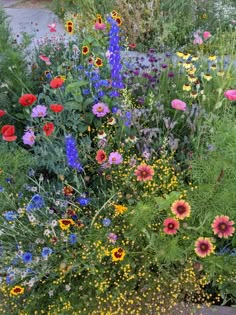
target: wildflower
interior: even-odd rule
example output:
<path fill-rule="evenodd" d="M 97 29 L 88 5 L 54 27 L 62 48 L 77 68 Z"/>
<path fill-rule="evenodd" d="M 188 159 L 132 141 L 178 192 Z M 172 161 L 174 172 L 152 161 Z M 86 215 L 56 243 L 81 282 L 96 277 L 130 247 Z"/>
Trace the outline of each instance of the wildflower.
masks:
<path fill-rule="evenodd" d="M 120 247 L 116 248 L 114 248 L 111 252 L 112 257 L 112 261 L 122 261 L 124 259 L 125 253 L 124 249 L 123 249 Z"/>
<path fill-rule="evenodd" d="M 172 213 L 179 219 L 182 220 L 190 216 L 191 208 L 188 202 L 187 202 L 183 200 L 177 200 L 172 204 L 171 209 Z"/>
<path fill-rule="evenodd" d="M 4 110 L 0 110 L 0 117 L 3 117 L 6 113 Z"/>
<path fill-rule="evenodd" d="M 189 59 L 190 55 L 189 53 L 185 52 L 184 51 L 182 58 L 185 60 Z"/>
<path fill-rule="evenodd" d="M 4 190 L 5 190 L 3 186 L 0 185 L 0 192 L 4 192 Z"/>
<path fill-rule="evenodd" d="M 75 201 L 79 203 L 81 207 L 85 207 L 85 206 L 89 205 L 90 201 L 90 199 L 82 196 L 80 197 L 75 199 Z"/>
<path fill-rule="evenodd" d="M 50 85 L 51 88 L 55 89 L 59 88 L 63 85 L 64 81 L 62 78 L 55 78 L 51 80 Z"/>
<path fill-rule="evenodd" d="M 73 245 L 77 242 L 77 235 L 75 234 L 70 234 L 69 237 L 69 243 Z"/>
<path fill-rule="evenodd" d="M 119 205 L 114 205 L 115 210 L 116 214 L 122 214 L 128 210 L 129 209 L 125 206 Z"/>
<path fill-rule="evenodd" d="M 41 195 L 37 194 L 33 196 L 29 203 L 26 207 L 26 211 L 29 212 L 32 210 L 40 209 L 44 207 L 45 207 L 45 203 L 43 197 Z"/>
<path fill-rule="evenodd" d="M 190 85 L 186 83 L 186 84 L 183 85 L 183 90 L 186 91 L 190 91 L 191 90 L 191 86 Z"/>
<path fill-rule="evenodd" d="M 224 96 L 229 100 L 231 101 L 235 101 L 236 99 L 236 90 L 226 90 L 228 91 L 224 92 Z"/>
<path fill-rule="evenodd" d="M 51 122 L 46 123 L 43 127 L 43 130 L 46 136 L 50 136 L 54 131 L 55 128 L 53 123 Z"/>
<path fill-rule="evenodd" d="M 76 142 L 74 138 L 70 135 L 65 137 L 66 153 L 68 166 L 73 167 L 71 168 L 78 170 L 76 171 L 81 172 L 82 170 L 82 166 L 80 162 L 78 151 L 76 146 Z"/>
<path fill-rule="evenodd" d="M 18 216 L 16 212 L 11 210 L 9 211 L 7 211 L 3 213 L 3 217 L 4 216 L 6 220 L 11 222 L 15 220 L 17 217 Z"/>
<path fill-rule="evenodd" d="M 211 75 L 207 73 L 208 74 L 204 74 L 203 76 L 205 80 L 206 79 L 208 81 L 209 81 L 213 78 L 212 77 Z"/>
<path fill-rule="evenodd" d="M 111 224 L 111 220 L 108 218 L 104 218 L 102 221 L 103 226 L 107 227 Z"/>
<path fill-rule="evenodd" d="M 111 152 L 109 156 L 109 159 L 108 160 L 110 164 L 117 164 L 115 165 L 121 164 L 123 160 L 122 155 L 117 152 Z"/>
<path fill-rule="evenodd" d="M 203 42 L 202 38 L 199 36 L 195 36 L 195 38 L 193 42 L 193 44 L 197 44 L 201 45 Z"/>
<path fill-rule="evenodd" d="M 129 48 L 134 49 L 138 46 L 134 43 L 131 43 L 127 46 L 129 46 Z"/>
<path fill-rule="evenodd" d="M 89 47 L 87 46 L 82 46 L 82 54 L 85 55 L 89 53 Z"/>
<path fill-rule="evenodd" d="M 101 20 L 101 22 L 97 21 L 94 25 L 95 30 L 105 30 L 106 26 Z"/>
<path fill-rule="evenodd" d="M 195 99 L 198 95 L 199 94 L 195 91 L 191 91 L 190 96 L 190 97 Z"/>
<path fill-rule="evenodd" d="M 104 117 L 107 113 L 111 112 L 110 111 L 107 105 L 103 103 L 95 103 L 97 104 L 93 105 L 92 110 L 93 114 L 97 116 L 98 117 Z"/>
<path fill-rule="evenodd" d="M 197 77 L 191 74 L 189 74 L 188 77 L 189 82 L 193 83 L 197 81 Z"/>
<path fill-rule="evenodd" d="M 222 77 L 223 77 L 225 73 L 224 72 L 223 70 L 219 70 L 217 73 L 217 76 Z"/>
<path fill-rule="evenodd" d="M 117 16 L 115 19 L 116 22 L 119 27 L 122 23 L 121 17 Z"/>
<path fill-rule="evenodd" d="M 46 64 L 47 65 L 51 65 L 50 58 L 44 55 L 39 55 L 39 58 L 45 62 Z"/>
<path fill-rule="evenodd" d="M 32 260 L 32 254 L 29 252 L 25 252 L 24 254 L 23 252 L 22 259 L 25 264 L 26 262 L 26 264 L 31 262 Z"/>
<path fill-rule="evenodd" d="M 216 70 L 217 66 L 216 64 L 213 64 L 209 67 L 213 70 Z"/>
<path fill-rule="evenodd" d="M 107 160 L 107 156 L 105 151 L 101 149 L 99 150 L 98 150 L 96 155 L 96 159 L 99 164 L 101 164 Z"/>
<path fill-rule="evenodd" d="M 182 58 L 184 54 L 182 53 L 184 52 L 179 52 L 179 51 L 175 54 L 179 57 Z"/>
<path fill-rule="evenodd" d="M 33 145 L 35 142 L 35 137 L 36 139 L 34 132 L 31 130 L 27 130 L 29 131 L 26 131 L 22 138 L 23 139 L 23 143 L 28 145 L 33 146 Z"/>
<path fill-rule="evenodd" d="M 108 241 L 113 244 L 115 244 L 117 240 L 118 237 L 117 236 L 115 233 L 109 233 L 108 236 Z"/>
<path fill-rule="evenodd" d="M 17 136 L 15 136 L 15 127 L 12 125 L 4 125 L 1 129 L 2 136 L 3 140 L 10 142 L 15 141 L 17 138 Z"/>
<path fill-rule="evenodd" d="M 198 256 L 203 258 L 209 255 L 214 252 L 215 247 L 213 245 L 209 238 L 199 237 L 195 243 L 195 252 Z"/>
<path fill-rule="evenodd" d="M 51 23 L 53 24 L 49 24 L 48 27 L 50 32 L 56 32 L 56 23 Z"/>
<path fill-rule="evenodd" d="M 74 30 L 74 25 L 72 21 L 67 21 L 66 24 L 66 30 L 71 36 L 73 34 Z"/>
<path fill-rule="evenodd" d="M 48 256 L 52 254 L 52 249 L 48 247 L 43 247 L 42 252 L 41 250 L 41 255 L 43 258 L 47 258 Z"/>
<path fill-rule="evenodd" d="M 211 226 L 212 226 L 215 235 L 216 234 L 217 234 L 219 238 L 227 238 L 233 235 L 235 228 L 233 227 L 234 223 L 234 221 L 230 221 L 228 216 L 220 215 L 222 216 L 216 216 Z"/>
<path fill-rule="evenodd" d="M 60 104 L 52 104 L 51 103 L 50 108 L 54 113 L 59 113 L 63 111 L 64 110 L 64 106 Z"/>
<path fill-rule="evenodd" d="M 16 286 L 12 288 L 10 292 L 10 294 L 15 296 L 20 295 L 24 293 L 24 288 L 20 286 Z"/>
<path fill-rule="evenodd" d="M 109 118 L 107 124 L 110 125 L 115 125 L 116 123 L 116 119 L 114 117 L 110 117 L 112 118 Z"/>
<path fill-rule="evenodd" d="M 19 103 L 23 106 L 31 106 L 37 99 L 37 97 L 35 95 L 31 94 L 26 94 L 22 95 L 19 99 Z"/>
<path fill-rule="evenodd" d="M 96 58 L 94 62 L 94 65 L 98 67 L 102 67 L 103 66 L 103 62 L 101 58 Z"/>
<path fill-rule="evenodd" d="M 163 223 L 164 227 L 163 231 L 167 234 L 170 235 L 175 234 L 177 233 L 180 226 L 179 222 L 176 219 L 172 218 L 168 218 L 166 219 L 165 219 Z"/>
<path fill-rule="evenodd" d="M 75 222 L 71 219 L 62 219 L 58 220 L 60 227 L 62 230 L 66 230 L 70 228 L 70 226 L 75 224 Z"/>
<path fill-rule="evenodd" d="M 179 110 L 185 111 L 187 109 L 186 104 L 186 103 L 178 99 L 174 99 L 176 100 L 172 100 L 171 104 L 172 108 Z"/>
<path fill-rule="evenodd" d="M 43 105 L 37 105 L 37 106 L 33 108 L 31 115 L 31 117 L 35 118 L 40 117 L 45 117 L 47 114 L 47 107 Z"/>
<path fill-rule="evenodd" d="M 208 60 L 213 61 L 215 61 L 216 60 L 216 56 L 214 55 L 210 55 L 208 58 Z"/>
<path fill-rule="evenodd" d="M 63 191 L 64 195 L 68 196 L 72 196 L 72 195 L 74 191 L 72 187 L 71 186 L 67 186 L 63 188 Z"/>
<path fill-rule="evenodd" d="M 154 175 L 154 169 L 150 166 L 146 164 L 143 164 L 139 165 L 135 171 L 135 176 L 137 176 L 137 180 L 140 181 L 145 181 L 152 180 L 152 178 Z"/>
<path fill-rule="evenodd" d="M 211 33 L 207 31 L 204 31 L 203 34 L 203 38 L 205 39 L 209 39 L 207 38 L 211 37 Z"/>

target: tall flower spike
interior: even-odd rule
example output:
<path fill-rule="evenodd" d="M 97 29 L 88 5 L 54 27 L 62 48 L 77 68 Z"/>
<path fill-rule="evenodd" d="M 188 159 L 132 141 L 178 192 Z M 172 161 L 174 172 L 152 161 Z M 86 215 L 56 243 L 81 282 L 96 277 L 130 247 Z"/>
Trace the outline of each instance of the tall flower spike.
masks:
<path fill-rule="evenodd" d="M 69 166 L 75 169 L 79 172 L 83 171 L 81 170 L 83 169 L 81 164 L 80 161 L 77 148 L 75 139 L 70 135 L 65 137 L 66 153 L 68 166 Z"/>

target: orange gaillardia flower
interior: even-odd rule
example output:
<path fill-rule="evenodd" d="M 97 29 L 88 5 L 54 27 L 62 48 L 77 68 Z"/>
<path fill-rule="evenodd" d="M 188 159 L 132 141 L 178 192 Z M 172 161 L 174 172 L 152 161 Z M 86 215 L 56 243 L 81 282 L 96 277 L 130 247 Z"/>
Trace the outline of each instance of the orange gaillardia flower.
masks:
<path fill-rule="evenodd" d="M 210 255 L 210 254 L 214 252 L 215 247 L 214 246 L 210 240 L 209 238 L 199 237 L 195 243 L 195 252 L 198 256 L 203 258 Z"/>
<path fill-rule="evenodd" d="M 179 222 L 176 219 L 172 218 L 169 218 L 165 219 L 163 223 L 164 227 L 163 231 L 167 234 L 172 235 L 170 234 L 175 234 L 177 233 L 180 226 Z"/>
<path fill-rule="evenodd" d="M 82 46 L 82 54 L 85 55 L 89 53 L 89 47 L 87 46 Z"/>
<path fill-rule="evenodd" d="M 185 219 L 185 218 L 190 216 L 191 208 L 191 207 L 188 202 L 187 202 L 183 200 L 177 200 L 172 204 L 171 209 L 172 213 L 179 219 L 181 220 Z"/>
<path fill-rule="evenodd" d="M 212 226 L 215 235 L 216 234 L 217 234 L 219 238 L 227 238 L 233 235 L 235 228 L 233 227 L 234 223 L 234 221 L 230 221 L 228 216 L 221 215 L 223 216 L 216 216 L 211 226 Z"/>
<path fill-rule="evenodd" d="M 99 150 L 98 150 L 96 155 L 96 159 L 99 164 L 101 164 L 107 160 L 107 156 L 105 151 L 101 149 Z"/>
<path fill-rule="evenodd" d="M 135 171 L 135 176 L 137 176 L 137 180 L 140 181 L 145 181 L 152 180 L 153 174 L 154 176 L 154 171 L 152 167 L 146 164 L 143 164 L 139 165 Z"/>
<path fill-rule="evenodd" d="M 72 196 L 72 195 L 74 191 L 74 189 L 70 186 L 65 186 L 63 189 L 63 191 L 64 195 L 68 196 Z"/>
<path fill-rule="evenodd" d="M 69 34 L 73 34 L 74 30 L 74 26 L 72 21 L 67 21 L 66 24 L 66 29 Z"/>
<path fill-rule="evenodd" d="M 122 261 L 124 259 L 125 253 L 124 249 L 123 249 L 120 247 L 116 248 L 114 248 L 111 252 L 113 262 L 114 261 Z"/>
<path fill-rule="evenodd" d="M 12 288 L 10 292 L 10 294 L 15 296 L 20 295 L 24 293 L 24 288 L 20 286 L 16 286 Z"/>
<path fill-rule="evenodd" d="M 70 226 L 75 224 L 75 222 L 71 219 L 62 219 L 58 220 L 60 227 L 62 230 L 66 230 L 70 228 Z"/>
<path fill-rule="evenodd" d="M 96 58 L 94 63 L 95 65 L 95 66 L 99 67 L 103 66 L 103 62 L 101 58 Z"/>

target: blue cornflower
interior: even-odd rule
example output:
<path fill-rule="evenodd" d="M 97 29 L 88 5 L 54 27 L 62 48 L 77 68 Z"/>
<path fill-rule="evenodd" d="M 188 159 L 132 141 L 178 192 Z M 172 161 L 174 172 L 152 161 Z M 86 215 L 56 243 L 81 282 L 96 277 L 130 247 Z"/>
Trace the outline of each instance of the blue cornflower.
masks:
<path fill-rule="evenodd" d="M 33 257 L 32 258 L 32 254 L 29 252 L 25 252 L 24 254 L 23 252 L 22 259 L 25 264 L 26 262 L 26 264 L 31 262 Z"/>
<path fill-rule="evenodd" d="M 66 153 L 68 166 L 69 166 L 75 169 L 79 172 L 83 171 L 82 170 L 82 165 L 81 165 L 79 157 L 77 148 L 75 139 L 70 135 L 65 137 Z"/>
<path fill-rule="evenodd" d="M 111 224 L 111 220 L 108 218 L 104 218 L 102 221 L 103 226 L 107 227 Z"/>
<path fill-rule="evenodd" d="M 69 236 L 69 240 L 70 244 L 74 245 L 77 241 L 77 235 L 75 234 L 70 234 Z"/>
<path fill-rule="evenodd" d="M 85 96 L 86 95 L 90 94 L 90 90 L 88 89 L 83 89 L 82 92 Z"/>
<path fill-rule="evenodd" d="M 31 169 L 30 169 L 28 173 L 28 176 L 33 177 L 35 174 L 35 170 Z"/>
<path fill-rule="evenodd" d="M 0 185 L 0 192 L 4 192 L 4 187 Z"/>
<path fill-rule="evenodd" d="M 98 93 L 98 97 L 102 98 L 105 94 L 105 92 L 103 91 L 99 91 Z"/>
<path fill-rule="evenodd" d="M 42 257 L 45 257 L 43 258 L 47 257 L 52 254 L 52 249 L 48 247 L 45 247 L 43 248 L 41 253 Z"/>
<path fill-rule="evenodd" d="M 17 218 L 18 214 L 14 211 L 10 210 L 12 211 L 7 211 L 3 213 L 3 215 L 6 219 L 8 221 L 13 221 Z"/>
<path fill-rule="evenodd" d="M 5 178 L 5 181 L 10 184 L 13 182 L 12 179 L 13 178 Z"/>
<path fill-rule="evenodd" d="M 6 283 L 8 284 L 12 284 L 13 283 L 15 279 L 14 280 L 15 276 L 15 273 L 14 272 L 10 272 L 6 277 Z"/>
<path fill-rule="evenodd" d="M 28 212 L 32 210 L 39 209 L 43 208 L 45 205 L 44 200 L 42 196 L 38 194 L 35 194 L 30 201 L 26 208 L 27 213 Z"/>
<path fill-rule="evenodd" d="M 79 203 L 81 207 L 86 206 L 90 203 L 90 199 L 85 197 L 79 197 L 74 200 Z"/>

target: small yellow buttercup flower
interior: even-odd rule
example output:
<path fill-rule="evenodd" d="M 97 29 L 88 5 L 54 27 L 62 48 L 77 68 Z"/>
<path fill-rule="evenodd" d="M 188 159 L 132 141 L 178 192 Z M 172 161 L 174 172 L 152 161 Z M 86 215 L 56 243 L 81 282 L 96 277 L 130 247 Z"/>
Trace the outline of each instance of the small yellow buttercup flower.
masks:
<path fill-rule="evenodd" d="M 128 210 L 129 209 L 125 206 L 119 205 L 114 205 L 115 210 L 116 214 L 122 214 Z"/>

